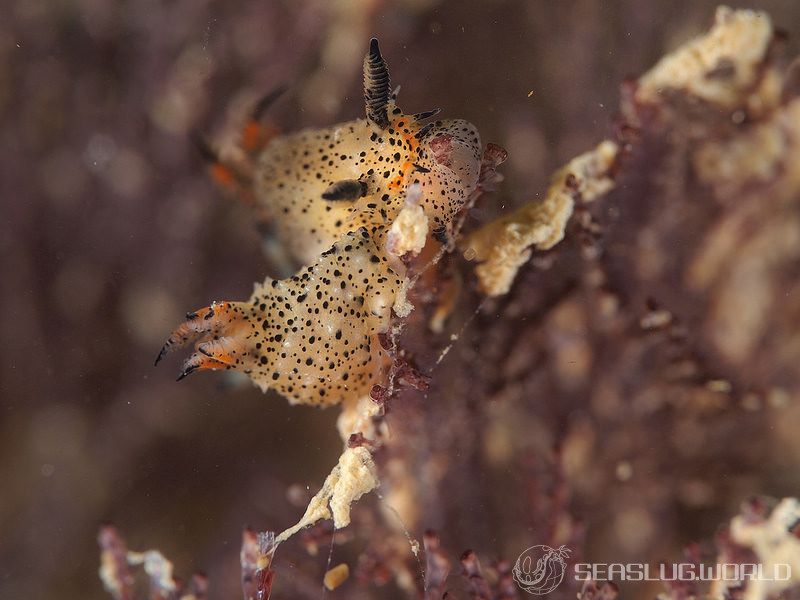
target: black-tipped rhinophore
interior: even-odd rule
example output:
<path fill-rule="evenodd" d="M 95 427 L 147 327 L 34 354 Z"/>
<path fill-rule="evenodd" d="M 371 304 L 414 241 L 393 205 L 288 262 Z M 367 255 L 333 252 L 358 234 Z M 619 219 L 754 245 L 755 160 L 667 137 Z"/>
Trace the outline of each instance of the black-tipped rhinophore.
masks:
<path fill-rule="evenodd" d="M 342 180 L 331 184 L 322 194 L 322 198 L 326 200 L 333 200 L 340 201 L 345 200 L 352 201 L 364 196 L 367 191 L 367 186 L 364 182 L 356 180 Z"/>
<path fill-rule="evenodd" d="M 184 369 L 179 375 L 176 380 L 177 381 L 181 381 L 193 372 L 199 367 L 196 366 L 189 366 Z"/>
<path fill-rule="evenodd" d="M 364 95 L 367 118 L 375 123 L 383 129 L 387 128 L 389 124 L 388 111 L 388 104 L 391 97 L 390 80 L 387 63 L 381 55 L 377 39 L 373 37 L 370 41 L 370 48 L 364 60 Z"/>
<path fill-rule="evenodd" d="M 287 89 L 286 85 L 281 85 L 264 96 L 258 101 L 253 109 L 251 116 L 252 120 L 259 121 L 264 114 L 270 107 Z"/>

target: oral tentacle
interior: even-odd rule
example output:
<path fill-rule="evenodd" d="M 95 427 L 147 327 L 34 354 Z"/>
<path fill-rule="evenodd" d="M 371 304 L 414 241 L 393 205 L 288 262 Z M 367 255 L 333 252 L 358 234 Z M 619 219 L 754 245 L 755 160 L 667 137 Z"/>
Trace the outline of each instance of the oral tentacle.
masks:
<path fill-rule="evenodd" d="M 226 302 L 215 302 L 208 306 L 186 314 L 186 320 L 177 326 L 172 332 L 160 350 L 155 361 L 156 366 L 168 353 L 184 347 L 195 341 L 199 345 L 216 335 L 218 336 L 226 330 L 231 331 L 240 323 L 241 317 L 233 305 L 238 303 Z"/>

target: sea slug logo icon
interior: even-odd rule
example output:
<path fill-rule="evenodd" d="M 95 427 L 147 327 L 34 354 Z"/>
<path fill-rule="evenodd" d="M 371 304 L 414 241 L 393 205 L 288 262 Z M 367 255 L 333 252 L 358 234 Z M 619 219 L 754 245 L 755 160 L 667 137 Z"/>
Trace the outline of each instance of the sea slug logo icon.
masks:
<path fill-rule="evenodd" d="M 566 569 L 565 559 L 569 556 L 570 550 L 563 545 L 557 549 L 544 545 L 537 545 L 529 548 L 520 555 L 513 568 L 512 574 L 519 587 L 531 594 L 542 595 L 552 592 L 563 580 Z"/>

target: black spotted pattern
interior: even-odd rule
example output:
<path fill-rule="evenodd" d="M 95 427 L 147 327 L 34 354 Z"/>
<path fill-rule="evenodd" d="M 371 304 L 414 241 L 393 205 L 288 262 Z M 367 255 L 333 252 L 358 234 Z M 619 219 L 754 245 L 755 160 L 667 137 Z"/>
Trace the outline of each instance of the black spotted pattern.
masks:
<path fill-rule="evenodd" d="M 260 209 L 272 219 L 272 229 L 298 264 L 309 264 L 343 234 L 365 226 L 379 235 L 388 228 L 403 206 L 408 186 L 417 181 L 422 187 L 422 206 L 432 223 L 432 229 L 451 231 L 453 218 L 463 207 L 476 184 L 479 173 L 481 149 L 479 135 L 474 126 L 463 120 L 444 120 L 431 123 L 422 137 L 418 138 L 421 128 L 419 123 L 390 104 L 393 115 L 388 129 L 381 129 L 364 118 L 323 129 L 302 131 L 273 140 L 261 155 L 256 176 L 255 190 Z M 366 185 L 365 195 L 354 202 L 323 201 L 322 196 L 332 185 L 345 180 L 361 181 Z"/>
<path fill-rule="evenodd" d="M 261 389 L 275 389 L 292 403 L 330 405 L 366 394 L 387 366 L 387 358 L 376 337 L 390 329 L 393 305 L 403 286 L 402 264 L 386 252 L 386 237 L 392 223 L 404 206 L 410 184 L 420 185 L 419 201 L 429 221 L 429 233 L 442 242 L 451 235 L 455 217 L 464 207 L 477 184 L 482 150 L 476 127 L 463 120 L 440 120 L 423 126 L 414 116 L 406 115 L 389 100 L 385 129 L 365 118 L 317 130 L 306 130 L 271 140 L 258 158 L 254 184 L 257 214 L 265 215 L 279 241 L 299 264 L 307 265 L 289 279 L 267 281 L 257 286 L 249 301 L 219 303 L 207 321 L 190 320 L 175 331 L 161 354 L 200 336 L 194 353 L 184 364 L 184 375 L 195 368 L 232 369 L 246 373 Z"/>

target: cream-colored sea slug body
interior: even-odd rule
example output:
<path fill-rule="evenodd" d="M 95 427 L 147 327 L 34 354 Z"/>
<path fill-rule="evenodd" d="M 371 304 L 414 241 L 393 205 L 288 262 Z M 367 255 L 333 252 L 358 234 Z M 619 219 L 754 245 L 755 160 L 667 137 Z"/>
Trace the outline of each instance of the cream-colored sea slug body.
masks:
<path fill-rule="evenodd" d="M 405 115 L 389 87 L 388 69 L 374 39 L 364 62 L 366 117 L 318 130 L 305 130 L 270 140 L 254 160 L 252 194 L 258 215 L 268 214 L 277 240 L 301 267 L 294 276 L 284 279 L 266 279 L 247 302 L 218 302 L 192 313 L 171 335 L 158 358 L 175 348 L 194 343 L 195 351 L 184 364 L 181 378 L 196 370 L 230 369 L 245 373 L 263 390 L 274 389 L 294 404 L 332 405 L 364 396 L 373 384 L 381 381 L 388 361 L 378 336 L 389 331 L 393 318 L 407 316 L 412 307 L 404 298 L 412 282 L 406 275 L 406 257 L 417 255 L 428 242 L 444 244 L 453 238 L 456 217 L 466 207 L 478 185 L 482 151 L 477 128 L 463 120 L 431 120 L 439 111 Z"/>

